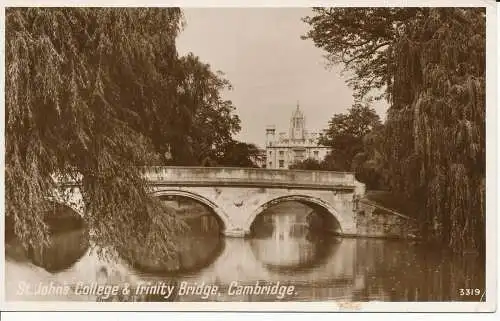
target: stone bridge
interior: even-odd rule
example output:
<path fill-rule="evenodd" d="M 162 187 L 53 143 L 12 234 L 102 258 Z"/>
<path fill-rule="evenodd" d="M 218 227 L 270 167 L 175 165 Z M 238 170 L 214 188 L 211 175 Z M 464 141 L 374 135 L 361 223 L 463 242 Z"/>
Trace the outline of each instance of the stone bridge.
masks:
<path fill-rule="evenodd" d="M 244 168 L 199 167 L 148 167 L 145 171 L 145 176 L 150 184 L 152 194 L 157 197 L 170 196 L 181 196 L 195 200 L 209 207 L 218 217 L 223 224 L 222 231 L 226 236 L 243 237 L 250 233 L 250 228 L 255 218 L 266 209 L 280 202 L 287 201 L 296 201 L 306 204 L 327 214 L 335 220 L 337 228 L 336 232 L 343 235 L 357 235 L 356 212 L 357 200 L 364 195 L 365 187 L 356 180 L 353 173 L 319 171 L 281 170 Z M 63 201 L 76 211 L 83 215 L 83 204 L 78 186 L 68 186 L 65 191 L 65 195 L 71 195 Z M 62 196 L 56 196 L 60 201 Z"/>

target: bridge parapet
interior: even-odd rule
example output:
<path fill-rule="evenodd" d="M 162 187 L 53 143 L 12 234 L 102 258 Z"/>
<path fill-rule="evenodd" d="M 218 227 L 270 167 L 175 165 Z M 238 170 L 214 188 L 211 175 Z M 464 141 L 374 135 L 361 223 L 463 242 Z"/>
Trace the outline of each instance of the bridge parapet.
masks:
<path fill-rule="evenodd" d="M 356 181 L 353 173 L 343 172 L 319 171 L 293 170 L 285 170 L 250 168 L 226 167 L 167 167 L 159 166 L 144 168 L 145 177 L 152 183 L 162 185 L 220 185 L 266 187 L 286 187 L 301 188 L 330 189 L 334 188 L 361 191 L 360 195 L 364 193 L 364 185 Z"/>
<path fill-rule="evenodd" d="M 229 186 L 252 187 L 263 187 L 321 189 L 325 189 L 329 190 L 334 189 L 354 191 L 358 195 L 364 195 L 365 190 L 364 185 L 355 179 L 354 173 L 348 172 L 317 171 L 299 170 L 264 169 L 258 168 L 223 167 L 197 167 L 165 166 L 150 166 L 148 167 L 143 167 L 143 173 L 146 179 L 152 184 L 156 185 L 179 186 Z M 65 186 L 80 186 L 82 178 L 81 174 L 69 175 L 53 175 L 54 181 L 56 185 Z"/>

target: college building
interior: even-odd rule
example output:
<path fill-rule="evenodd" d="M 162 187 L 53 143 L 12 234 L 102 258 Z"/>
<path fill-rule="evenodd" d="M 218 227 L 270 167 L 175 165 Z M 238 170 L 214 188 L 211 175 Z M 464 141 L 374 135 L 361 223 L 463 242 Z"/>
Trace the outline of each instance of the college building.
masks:
<path fill-rule="evenodd" d="M 267 126 L 266 131 L 265 167 L 271 169 L 287 169 L 296 162 L 310 158 L 320 161 L 331 151 L 331 147 L 323 146 L 318 144 L 319 133 L 315 132 L 308 132 L 306 128 L 304 115 L 297 104 L 296 108 L 293 112 L 288 133 L 280 132 L 277 136 L 275 125 Z"/>

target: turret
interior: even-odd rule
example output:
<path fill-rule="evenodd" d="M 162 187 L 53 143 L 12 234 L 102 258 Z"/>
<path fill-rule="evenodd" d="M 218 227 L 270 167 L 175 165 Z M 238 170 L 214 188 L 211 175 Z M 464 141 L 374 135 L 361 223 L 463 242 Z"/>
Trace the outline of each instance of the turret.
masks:
<path fill-rule="evenodd" d="M 275 125 L 268 125 L 266 128 L 266 146 L 271 146 L 273 142 L 274 144 L 275 138 L 275 132 L 276 130 Z"/>

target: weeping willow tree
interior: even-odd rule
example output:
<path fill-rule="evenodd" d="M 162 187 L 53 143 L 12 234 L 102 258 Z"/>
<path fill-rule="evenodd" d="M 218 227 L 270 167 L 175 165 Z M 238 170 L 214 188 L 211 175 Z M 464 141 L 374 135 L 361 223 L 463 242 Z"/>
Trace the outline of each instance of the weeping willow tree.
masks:
<path fill-rule="evenodd" d="M 155 118 L 161 110 L 177 101 L 175 77 L 176 59 L 175 38 L 181 26 L 182 13 L 179 9 L 81 8 L 11 8 L 6 10 L 6 167 L 5 189 L 7 219 L 13 223 L 16 236 L 26 248 L 48 242 L 44 214 L 52 208 L 48 201 L 57 187 L 53 174 L 65 174 L 77 179 L 80 184 L 86 211 L 84 218 L 91 232 L 92 242 L 97 248 L 111 250 L 104 252 L 128 254 L 139 245 L 146 248 L 159 257 L 170 256 L 175 250 L 175 234 L 182 230 L 183 224 L 151 197 L 140 170 L 141 165 L 149 164 L 156 159 L 150 140 L 137 124 L 146 124 Z"/>
<path fill-rule="evenodd" d="M 302 38 L 313 40 L 316 46 L 328 52 L 326 57 L 332 64 L 342 64 L 351 76 L 347 82 L 353 89 L 356 100 L 368 98 L 380 89 L 383 93 L 378 98 L 384 97 L 390 104 L 386 124 L 377 141 L 377 165 L 384 180 L 388 182 L 394 192 L 403 192 L 412 202 L 419 205 L 416 211 L 420 214 L 423 231 L 430 237 L 444 242 L 458 252 L 469 250 L 484 250 L 485 238 L 485 8 L 423 8 L 313 8 L 313 15 L 302 19 L 313 28 Z"/>
<path fill-rule="evenodd" d="M 388 112 L 387 129 L 389 164 L 393 187 L 404 192 L 410 197 L 419 201 L 424 230 L 430 235 L 444 241 L 456 250 L 484 250 L 485 239 L 485 9 L 435 8 L 424 17 L 407 24 L 404 34 L 394 46 L 394 55 L 392 103 Z"/>

